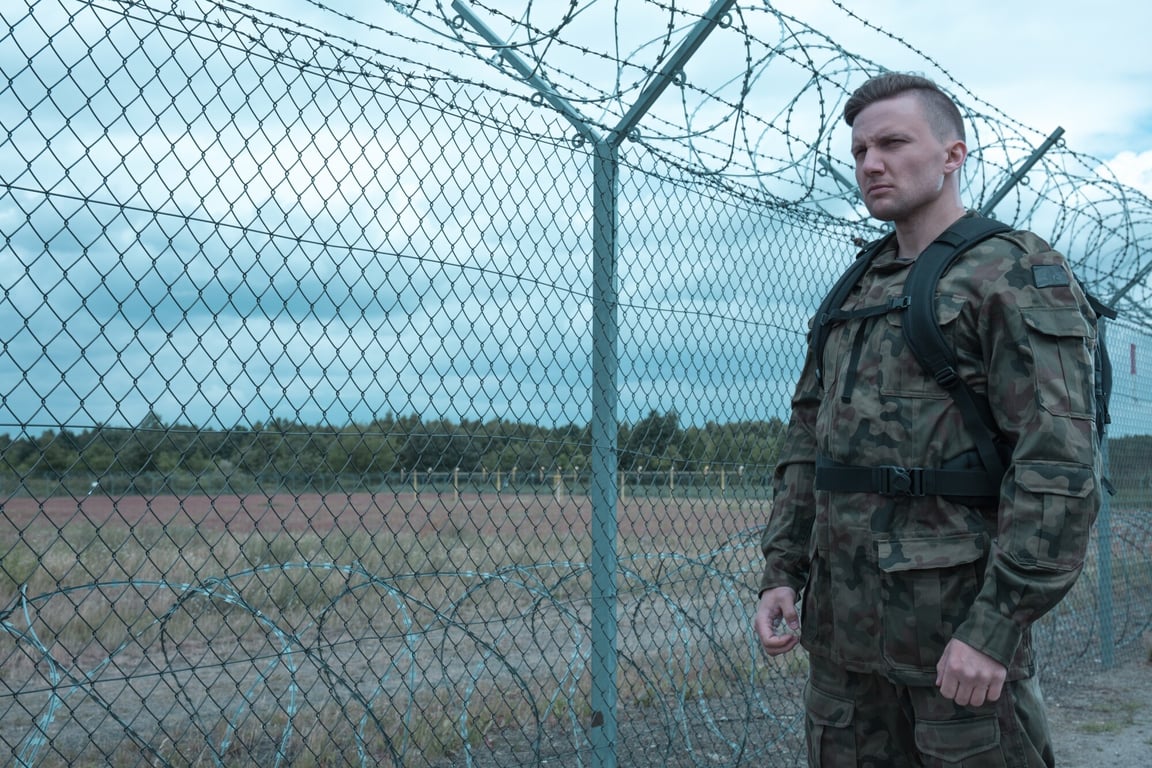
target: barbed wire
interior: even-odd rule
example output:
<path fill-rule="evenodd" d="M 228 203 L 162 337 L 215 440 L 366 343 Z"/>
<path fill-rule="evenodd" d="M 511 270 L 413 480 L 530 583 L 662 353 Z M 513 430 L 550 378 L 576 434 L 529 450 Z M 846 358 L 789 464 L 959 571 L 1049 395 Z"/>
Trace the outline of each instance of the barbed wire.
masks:
<path fill-rule="evenodd" d="M 20 690 L 33 725 L 13 749 L 17 766 L 38 764 L 60 719 L 78 710 L 77 697 L 96 707 L 127 738 L 158 762 L 169 765 L 150 730 L 172 715 L 183 716 L 213 764 L 223 765 L 232 741 L 248 730 L 252 719 L 269 722 L 268 704 L 282 715 L 278 729 L 261 726 L 269 742 L 268 765 L 292 764 L 313 712 L 331 710 L 353 730 L 358 765 L 409 765 L 422 748 L 414 721 L 419 694 L 431 694 L 447 707 L 464 765 L 500 765 L 501 751 L 489 740 L 475 738 L 492 726 L 476 703 L 495 686 L 503 697 L 521 697 L 529 710 L 514 723 L 519 740 L 503 747 L 534 763 L 583 754 L 588 748 L 579 712 L 590 651 L 588 606 L 579 583 L 593 568 L 582 561 L 558 560 L 486 571 L 449 569 L 385 575 L 361 565 L 321 561 L 269 563 L 188 582 L 142 579 L 95 581 L 33 595 L 22 585 L 14 602 L 0 610 L 0 629 L 31 662 L 29 679 L 7 681 Z M 799 683 L 785 672 L 745 669 L 756 649 L 732 647 L 730 624 L 751 625 L 747 595 L 760 531 L 752 528 L 701 554 L 647 553 L 624 557 L 617 570 L 623 621 L 618 654 L 623 676 L 633 680 L 620 731 L 636 731 L 630 759 L 638 760 L 658 733 L 644 707 L 654 707 L 671 744 L 681 738 L 690 764 L 743 765 L 759 756 L 788 761 L 803 730 L 800 705 L 784 706 Z M 89 595 L 114 603 L 123 594 L 146 595 L 156 616 L 140 624 L 123 615 L 125 638 L 103 656 L 62 658 L 63 644 L 51 618 L 60 599 L 77 606 Z M 1098 610 L 1092 578 L 1085 578 L 1066 602 L 1038 627 L 1035 643 L 1055 687 L 1064 671 L 1092 657 Z M 279 580 L 297 585 L 305 574 L 335 585 L 296 619 L 266 604 Z M 152 717 L 120 716 L 117 702 L 130 693 L 145 696 L 150 676 L 172 689 L 179 712 L 153 712 Z M 1117 543 L 1134 558 L 1152 544 L 1152 527 L 1140 515 L 1123 518 Z M 244 693 L 227 695 L 228 708 L 213 706 L 211 684 L 199 692 L 181 681 L 193 670 L 201 681 L 226 673 Z M 234 617 L 218 624 L 198 659 L 188 630 L 175 624 L 208 616 Z M 1148 627 L 1148 617 L 1124 601 L 1118 631 L 1123 644 L 1133 644 Z M 364 617 L 377 610 L 393 616 L 387 629 L 351 626 L 340 610 L 350 604 Z M 416 583 L 428 579 L 464 587 L 444 602 L 434 602 Z M 379 648 L 388 663 L 361 665 L 341 648 Z M 728 696 L 707 689 L 714 665 L 727 670 Z M 1137 589 L 1148 576 L 1129 571 L 1123 578 Z M 385 721 L 387 712 L 408 713 L 398 721 Z M 653 661 L 653 653 L 667 656 L 667 667 Z M 147 676 L 130 672 L 142 666 L 152 670 Z M 552 691 L 543 699 L 537 694 L 542 684 Z M 252 632 L 267 639 L 253 645 Z"/>
<path fill-rule="evenodd" d="M 646 0 L 630 10 L 648 23 L 622 21 L 621 9 L 605 0 L 518 4 L 515 16 L 496 3 L 473 2 L 468 5 L 503 27 L 508 44 L 497 49 L 471 32 L 448 2 L 391 2 L 396 19 L 375 22 L 323 0 L 305 0 L 338 30 L 230 0 L 204 0 L 201 21 L 186 12 L 135 2 L 118 4 L 125 14 L 150 13 L 231 32 L 249 55 L 259 49 L 275 60 L 371 89 L 397 75 L 409 89 L 424 81 L 422 108 L 433 108 L 439 99 L 434 80 L 463 84 L 526 100 L 536 109 L 549 107 L 503 64 L 502 54 L 509 50 L 526 58 L 544 80 L 602 130 L 609 131 L 702 13 L 683 4 Z M 767 205 L 825 211 L 853 222 L 859 230 L 877 232 L 848 190 L 829 173 L 830 166 L 852 175 L 835 138 L 839 113 L 854 81 L 883 70 L 883 64 L 846 48 L 821 31 L 765 3 L 737 3 L 715 35 L 723 39 L 725 75 L 717 76 L 710 66 L 692 78 L 681 72 L 675 83 L 677 110 L 658 108 L 631 139 L 630 153 L 647 152 L 681 175 L 677 183 L 716 184 Z M 1152 221 L 1152 199 L 1120 183 L 1104 161 L 1075 151 L 1060 140 L 1000 207 L 1001 219 L 1031 227 L 1064 249 L 1093 292 L 1136 309 L 1133 321 L 1144 326 L 1147 287 L 1138 282 L 1152 267 L 1147 238 Z M 1002 184 L 1045 135 L 978 97 L 919 47 L 871 23 L 839 2 L 832 2 L 846 17 L 918 58 L 959 101 L 973 130 L 972 155 L 965 184 L 974 208 Z M 595 81 L 577 71 L 589 62 L 607 74 Z M 514 129 L 538 141 L 547 138 L 525 124 Z M 778 80 L 795 83 L 793 92 L 779 96 Z M 292 40 L 307 42 L 307 57 L 297 56 Z M 408 47 L 424 55 L 404 55 L 394 48 Z M 394 41 L 388 49 L 363 38 Z M 551 141 L 566 141 L 553 124 Z M 442 108 L 460 109 L 461 104 L 448 100 Z M 588 25 L 601 32 L 599 40 L 589 34 Z M 279 48 L 268 31 L 278 32 Z M 644 37 L 643 29 L 660 31 Z"/>
<path fill-rule="evenodd" d="M 28 497 L 8 496 L 0 551 L 3 742 L 28 766 L 75 748 L 107 756 L 128 741 L 152 762 L 227 764 L 246 747 L 265 764 L 287 763 L 314 720 L 359 763 L 517 764 L 557 755 L 579 763 L 588 749 L 589 574 L 605 565 L 566 552 L 587 543 L 587 510 L 591 484 L 537 481 L 461 498 L 451 477 L 420 498 L 414 457 L 390 486 L 367 469 L 345 482 L 348 453 L 315 451 L 340 418 L 350 435 L 419 440 L 422 435 L 376 423 L 379 412 L 436 413 L 425 435 L 456 436 L 451 414 L 473 412 L 561 426 L 505 441 L 593 449 L 582 427 L 590 304 L 587 166 L 593 151 L 565 115 L 507 63 L 515 55 L 597 130 L 610 135 L 653 79 L 669 74 L 672 85 L 620 148 L 619 311 L 632 376 L 615 392 L 633 413 L 683 412 L 699 426 L 745 422 L 777 433 L 811 310 L 858 238 L 878 233 L 856 198 L 839 115 L 854 83 L 884 68 L 880 43 L 906 53 L 959 99 L 974 137 L 964 188 L 974 208 L 990 198 L 1046 137 L 981 100 L 926 54 L 834 1 L 834 8 L 878 39 L 868 56 L 765 2 L 737 2 L 682 73 L 662 69 L 707 8 L 697 0 L 467 2 L 507 44 L 481 39 L 448 0 L 364 4 L 332 0 L 284 0 L 270 9 L 231 0 L 33 0 L 24 12 L 3 10 L 0 185 L 5 242 L 2 417 L 25 438 L 4 444 L 5 476 Z M 719 486 L 675 486 L 670 448 L 624 440 L 639 524 L 622 540 L 619 661 L 626 692 L 622 764 L 732 765 L 801 758 L 797 668 L 766 666 L 749 628 L 757 529 L 727 533 L 766 516 L 770 501 L 726 492 L 726 472 L 768 474 L 775 435 L 733 446 L 697 433 Z M 1119 330 L 1149 329 L 1152 203 L 1098 160 L 1057 142 L 1001 202 L 1000 217 L 1053 239 L 1097 294 L 1126 308 Z M 1114 546 L 1123 552 L 1121 646 L 1147 629 L 1149 533 L 1141 478 L 1132 472 Z M 1094 657 L 1095 584 L 1088 573 L 1040 637 L 1055 666 Z M 234 425 L 254 440 L 229 449 L 230 465 L 172 483 L 186 459 L 225 455 L 205 439 Z M 66 453 L 75 431 L 120 421 L 131 439 L 96 438 L 109 455 Z M 357 509 L 351 490 L 397 490 L 408 478 L 414 501 L 387 518 L 373 498 Z M 524 708 L 500 723 L 490 698 L 522 699 Z M 305 510 L 300 499 L 320 482 L 335 495 Z M 157 437 L 185 438 L 162 470 Z M 105 516 L 80 507 L 107 480 Z M 278 517 L 270 490 L 292 496 L 292 521 Z M 455 745 L 440 763 L 419 753 L 423 744 Z M 534 565 L 498 565 L 487 544 L 513 563 L 533 546 Z M 314 469 L 326 476 L 290 485 L 290 472 Z M 224 534 L 202 524 L 198 505 L 209 506 Z M 157 416 L 161 401 L 180 411 L 169 427 Z M 257 551 L 216 560 L 220 544 Z M 301 535 L 318 538 L 323 555 L 306 554 Z M 91 542 L 75 541 L 72 526 L 92 526 Z M 499 532 L 463 541 L 467 525 Z M 172 496 L 147 495 L 146 478 Z"/>

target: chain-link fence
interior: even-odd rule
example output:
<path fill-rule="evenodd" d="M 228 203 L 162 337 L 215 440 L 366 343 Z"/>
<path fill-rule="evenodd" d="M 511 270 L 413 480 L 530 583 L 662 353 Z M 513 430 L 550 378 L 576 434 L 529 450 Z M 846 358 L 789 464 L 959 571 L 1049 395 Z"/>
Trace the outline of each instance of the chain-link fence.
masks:
<path fill-rule="evenodd" d="M 0 607 L 0 748 L 15 765 L 799 765 L 802 656 L 766 659 L 751 634 L 760 529 L 771 510 L 769 479 L 813 306 L 871 228 L 846 185 L 837 114 L 848 88 L 873 64 L 765 5 L 635 3 L 628 17 L 602 3 L 529 5 L 513 17 L 488 4 L 382 3 L 371 20 L 319 2 L 282 3 L 265 12 L 232 2 L 31 0 L 0 8 L 0 285 Z M 1146 392 L 1149 199 L 1104 177 L 1098 163 L 1057 144 L 1040 157 L 1025 186 L 1006 182 L 1042 139 L 955 86 L 974 129 L 967 193 L 975 206 L 1004 189 L 999 216 L 1052 236 L 1091 287 L 1123 311 L 1107 330 L 1116 370 L 1110 470 L 1115 485 L 1085 577 L 1037 633 L 1052 686 L 1067 674 L 1130 655 L 1152 619 L 1151 417 Z"/>

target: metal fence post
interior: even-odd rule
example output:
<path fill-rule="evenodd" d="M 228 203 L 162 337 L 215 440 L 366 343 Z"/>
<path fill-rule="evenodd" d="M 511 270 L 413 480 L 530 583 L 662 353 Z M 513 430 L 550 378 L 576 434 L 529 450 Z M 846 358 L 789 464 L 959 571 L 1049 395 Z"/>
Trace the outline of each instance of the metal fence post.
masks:
<path fill-rule="evenodd" d="M 592 676 L 590 737 L 593 766 L 615 768 L 617 729 L 617 648 L 617 484 L 617 374 L 619 365 L 616 270 L 617 266 L 618 148 L 671 82 L 681 75 L 684 66 L 736 0 L 716 0 L 649 82 L 617 126 L 606 137 L 598 131 L 511 48 L 499 38 L 459 0 L 454 0 L 452 8 L 499 52 L 501 56 L 593 145 L 593 267 L 591 469 L 591 604 Z"/>
<path fill-rule="evenodd" d="M 592 572 L 592 676 L 590 733 L 594 766 L 616 766 L 617 709 L 616 652 L 617 624 L 616 610 L 617 532 L 617 412 L 618 328 L 616 283 L 617 165 L 616 147 L 601 141 L 595 145 L 593 200 L 593 269 L 591 471 L 592 538 L 590 567 Z"/>
<path fill-rule="evenodd" d="M 1058 126 L 1040 146 L 1017 168 L 1012 171 L 1005 183 L 978 209 L 981 215 L 990 216 L 995 207 L 1008 193 L 1011 189 L 1023 180 L 1027 173 L 1044 154 L 1058 142 L 1064 133 L 1064 129 Z"/>
<path fill-rule="evenodd" d="M 1107 489 L 1101 492 L 1102 501 L 1096 524 L 1098 571 L 1097 575 L 1098 605 L 1100 628 L 1100 657 L 1102 665 L 1107 669 L 1115 664 L 1114 656 L 1115 640 L 1113 616 L 1113 602 L 1112 539 L 1110 499 L 1111 494 Z M 1100 451 L 1102 455 L 1103 477 L 1108 477 L 1110 459 L 1106 434 L 1101 437 Z M 1105 345 L 1106 318 L 1100 317 L 1098 321 L 1099 344 Z"/>

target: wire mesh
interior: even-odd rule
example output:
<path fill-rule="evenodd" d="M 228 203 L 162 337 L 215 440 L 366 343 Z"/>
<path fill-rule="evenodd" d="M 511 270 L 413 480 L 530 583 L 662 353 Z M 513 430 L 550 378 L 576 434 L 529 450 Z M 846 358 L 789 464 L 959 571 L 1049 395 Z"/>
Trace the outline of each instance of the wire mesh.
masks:
<path fill-rule="evenodd" d="M 0 742 L 18 765 L 582 765 L 603 758 L 592 750 L 592 585 L 591 428 L 593 318 L 591 149 L 581 134 L 444 3 L 388 2 L 372 21 L 335 3 L 283 3 L 271 12 L 232 2 L 31 0 L 0 9 L 0 217 L 2 273 L 0 394 Z M 826 287 L 875 228 L 839 178 L 847 171 L 837 114 L 854 79 L 878 66 L 785 14 L 751 3 L 736 6 L 621 148 L 616 236 L 619 338 L 616 577 L 619 734 L 611 760 L 627 765 L 801 765 L 803 657 L 763 658 L 751 633 L 759 531 L 771 510 L 770 478 L 810 315 Z M 1100 162 L 1057 144 L 997 208 L 1000 217 L 1051 235 L 1092 289 L 1123 312 L 1107 329 L 1117 371 L 1109 470 L 1117 487 L 1084 578 L 1037 632 L 1050 683 L 1132 652 L 1150 623 L 1149 408 L 1140 373 L 1149 351 L 1149 199 L 1116 183 Z M 595 128 L 610 132 L 705 9 L 664 3 L 479 4 L 471 4 Z M 1043 136 L 981 102 L 920 53 L 911 51 L 959 96 L 974 131 L 966 190 L 974 206 L 988 199 Z M 910 48 L 874 29 L 878 41 L 905 56 Z"/>

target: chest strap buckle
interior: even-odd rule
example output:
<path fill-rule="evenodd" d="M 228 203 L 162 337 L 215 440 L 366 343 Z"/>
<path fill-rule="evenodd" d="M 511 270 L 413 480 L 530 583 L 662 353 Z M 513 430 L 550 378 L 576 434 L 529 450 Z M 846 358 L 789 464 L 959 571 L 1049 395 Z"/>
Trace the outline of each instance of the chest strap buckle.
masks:
<path fill-rule="evenodd" d="M 909 468 L 893 465 L 884 465 L 872 468 L 876 488 L 878 493 L 886 495 L 919 496 L 924 496 L 923 472 L 922 468 Z"/>

